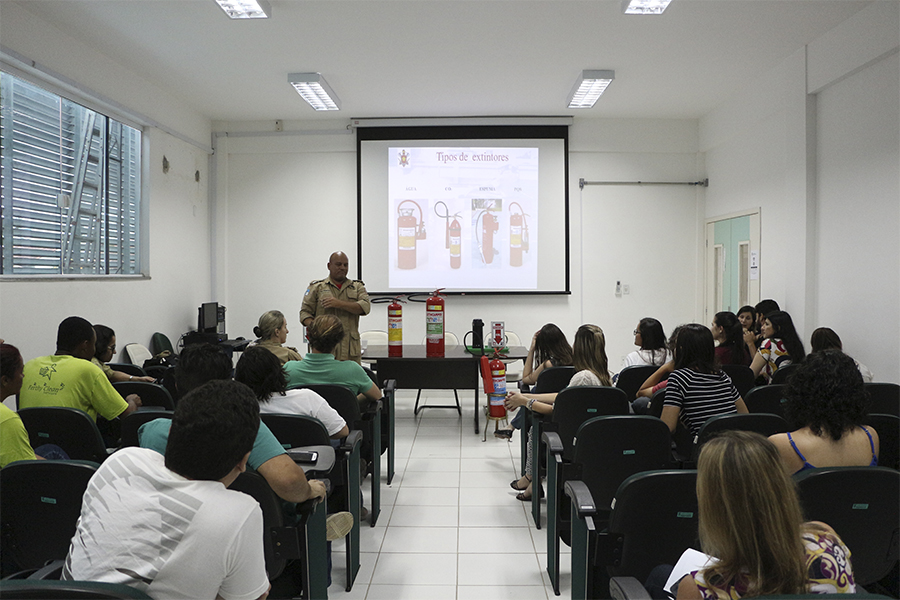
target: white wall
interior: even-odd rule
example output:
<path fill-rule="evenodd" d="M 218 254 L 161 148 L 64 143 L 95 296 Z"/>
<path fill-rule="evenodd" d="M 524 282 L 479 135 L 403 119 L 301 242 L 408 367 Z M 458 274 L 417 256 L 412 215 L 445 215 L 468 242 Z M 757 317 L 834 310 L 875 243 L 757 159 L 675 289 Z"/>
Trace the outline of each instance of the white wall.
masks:
<path fill-rule="evenodd" d="M 144 133 L 149 137 L 148 180 L 149 269 L 147 278 L 92 280 L 0 281 L 0 337 L 20 348 L 25 360 L 54 352 L 57 326 L 66 316 L 79 315 L 95 323 L 103 323 L 115 329 L 119 348 L 132 341 L 148 346 L 153 332 L 162 331 L 175 343 L 182 332 L 196 326 L 197 306 L 210 298 L 210 255 L 207 152 L 150 127 Z M 179 129 L 186 136 L 209 140 L 210 122 L 149 82 L 140 80 L 118 64 L 67 37 L 65 33 L 42 22 L 16 4 L 3 3 L 0 30 L 3 45 L 66 76 L 101 94 Z M 168 174 L 161 173 L 164 154 L 171 165 Z M 200 170 L 200 183 L 194 181 L 194 174 Z"/>
<path fill-rule="evenodd" d="M 846 350 L 874 370 L 877 380 L 900 382 L 900 362 L 897 351 L 900 262 L 898 243 L 898 151 L 898 61 L 900 6 L 895 2 L 875 2 L 747 86 L 700 120 L 700 149 L 704 152 L 710 184 L 706 194 L 706 218 L 761 206 L 760 297 L 776 299 L 791 315 L 808 349 L 809 334 L 818 326 L 831 326 L 844 338 Z"/>
<path fill-rule="evenodd" d="M 527 343 L 532 333 L 547 321 L 556 322 L 571 338 L 581 322 L 595 322 L 607 332 L 610 362 L 617 369 L 622 356 L 633 349 L 633 327 L 642 316 L 658 316 L 667 327 L 697 318 L 699 297 L 698 226 L 702 192 L 690 187 L 614 187 L 578 189 L 578 180 L 695 181 L 703 175 L 698 166 L 696 121 L 576 119 L 570 133 L 570 192 L 571 296 L 450 297 L 447 302 L 447 329 L 462 337 L 471 327 L 471 319 L 502 320 Z M 330 125 L 330 134 L 309 130 L 323 124 L 285 123 L 286 134 L 250 134 L 253 123 L 216 123 L 215 130 L 243 133 L 217 136 L 217 239 L 220 257 L 215 276 L 221 302 L 227 305 L 229 335 L 250 337 L 260 314 L 269 308 L 283 311 L 294 330 L 287 343 L 300 344 L 299 308 L 309 281 L 327 276 L 326 263 L 331 252 L 342 249 L 350 257 L 353 276 L 357 249 L 355 136 L 347 135 L 340 122 Z M 424 304 L 407 304 L 404 320 L 404 341 L 419 344 L 424 334 Z M 386 329 L 386 305 L 381 304 L 361 321 L 361 329 Z M 616 298 L 614 292 L 616 278 L 631 285 L 631 295 Z M 642 244 L 642 233 L 654 239 Z"/>

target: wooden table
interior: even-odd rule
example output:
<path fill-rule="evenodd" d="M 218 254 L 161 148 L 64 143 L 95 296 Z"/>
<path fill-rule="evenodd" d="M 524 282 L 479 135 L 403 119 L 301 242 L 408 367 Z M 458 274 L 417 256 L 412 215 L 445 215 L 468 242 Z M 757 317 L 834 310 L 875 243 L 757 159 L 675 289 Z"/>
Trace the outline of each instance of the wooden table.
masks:
<path fill-rule="evenodd" d="M 479 356 L 468 353 L 462 345 L 445 349 L 444 357 L 427 357 L 425 346 L 420 344 L 404 344 L 402 357 L 388 357 L 388 347 L 384 345 L 368 345 L 362 357 L 363 361 L 374 362 L 379 386 L 383 386 L 384 380 L 395 379 L 398 389 L 474 389 L 474 430 L 476 434 L 480 431 L 479 382 Z M 504 357 L 507 361 L 527 358 L 527 347 L 511 347 Z M 454 405 L 443 405 L 439 408 L 458 408 Z M 426 405 L 422 408 L 438 408 Z"/>

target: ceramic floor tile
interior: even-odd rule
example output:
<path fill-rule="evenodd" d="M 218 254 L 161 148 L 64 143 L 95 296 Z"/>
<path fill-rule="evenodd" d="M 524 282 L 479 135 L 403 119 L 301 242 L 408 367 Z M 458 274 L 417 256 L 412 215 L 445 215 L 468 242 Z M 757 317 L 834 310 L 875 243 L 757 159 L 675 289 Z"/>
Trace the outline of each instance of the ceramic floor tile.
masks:
<path fill-rule="evenodd" d="M 432 436 L 417 436 L 415 442 L 414 442 L 411 456 L 417 455 L 419 450 L 424 449 L 448 447 L 454 447 L 459 448 L 461 443 L 458 437 Z"/>
<path fill-rule="evenodd" d="M 544 583 L 539 570 L 538 562 L 534 554 L 458 554 L 458 585 L 525 586 L 536 586 Z"/>
<path fill-rule="evenodd" d="M 530 522 L 521 505 L 517 503 L 516 505 L 504 506 L 459 506 L 459 521 L 460 527 L 519 527 L 526 528 L 530 526 Z"/>
<path fill-rule="evenodd" d="M 494 488 L 512 491 L 509 484 L 515 476 L 515 472 L 511 469 L 505 472 L 460 472 L 460 488 Z"/>
<path fill-rule="evenodd" d="M 421 600 L 426 598 L 430 600 L 456 600 L 456 585 L 450 585 L 439 586 L 433 585 L 404 585 L 370 584 L 366 600 Z"/>
<path fill-rule="evenodd" d="M 459 508 L 444 506 L 398 506 L 394 507 L 389 524 L 389 527 L 458 527 L 459 519 Z"/>
<path fill-rule="evenodd" d="M 457 593 L 456 600 L 547 600 L 548 596 L 545 586 L 522 586 L 518 585 L 500 586 L 478 586 L 460 585 L 457 589 Z M 552 595 L 548 598 L 555 599 L 556 597 Z M 371 598 L 370 594 L 367 598 Z"/>
<path fill-rule="evenodd" d="M 456 489 L 460 487 L 460 473 L 456 472 L 447 472 L 412 471 L 405 473 L 401 487 L 426 487 L 430 488 L 439 487 Z"/>
<path fill-rule="evenodd" d="M 426 527 L 401 527 L 395 526 L 388 529 L 381 548 L 381 553 L 456 553 L 458 548 L 457 532 L 456 528 Z"/>
<path fill-rule="evenodd" d="M 403 486 L 399 491 L 395 505 L 436 506 L 457 506 L 459 503 L 459 488 L 454 488 L 434 487 L 430 488 L 426 487 L 411 487 Z"/>
<path fill-rule="evenodd" d="M 371 581 L 376 562 L 380 554 L 374 553 L 366 553 L 360 552 L 360 567 L 354 585 L 354 591 L 358 586 L 364 590 L 366 586 Z M 329 592 L 338 589 L 342 591 L 346 582 L 345 553 L 332 550 L 332 584 L 329 588 Z"/>
<path fill-rule="evenodd" d="M 382 553 L 379 557 L 371 582 L 375 584 L 416 585 L 455 585 L 457 576 L 457 555 L 453 553 L 440 554 Z"/>
<path fill-rule="evenodd" d="M 474 444 L 466 444 L 461 447 L 462 451 L 461 458 L 510 458 L 510 451 L 506 446 L 482 444 L 478 445 Z"/>
<path fill-rule="evenodd" d="M 539 530 L 533 526 L 533 521 L 530 516 L 528 518 L 530 527 L 529 528 L 535 547 L 537 550 L 538 554 L 545 554 L 547 546 L 547 528 L 544 526 Z M 571 547 L 560 541 L 560 550 L 561 554 L 571 554 Z M 567 557 L 565 560 L 569 560 Z"/>
<path fill-rule="evenodd" d="M 508 494 L 503 490 L 499 488 L 460 488 L 459 501 L 460 506 L 503 506 L 507 507 L 512 506 L 514 502 L 519 502 L 514 499 L 514 493 Z M 510 493 L 513 490 L 509 489 Z"/>
<path fill-rule="evenodd" d="M 514 472 L 515 468 L 512 459 L 508 456 L 504 457 L 500 456 L 490 456 L 492 457 L 472 458 L 462 458 L 460 461 L 460 471 L 465 473 L 470 472 Z"/>
<path fill-rule="evenodd" d="M 458 553 L 533 553 L 537 552 L 528 527 L 459 527 Z"/>
<path fill-rule="evenodd" d="M 461 448 L 458 444 L 455 446 L 417 446 L 410 456 L 410 460 L 416 459 L 435 458 L 460 458 L 461 452 Z"/>
<path fill-rule="evenodd" d="M 459 472 L 461 461 L 459 458 L 414 458 L 409 459 L 408 463 L 405 470 L 408 471 L 448 472 Z"/>

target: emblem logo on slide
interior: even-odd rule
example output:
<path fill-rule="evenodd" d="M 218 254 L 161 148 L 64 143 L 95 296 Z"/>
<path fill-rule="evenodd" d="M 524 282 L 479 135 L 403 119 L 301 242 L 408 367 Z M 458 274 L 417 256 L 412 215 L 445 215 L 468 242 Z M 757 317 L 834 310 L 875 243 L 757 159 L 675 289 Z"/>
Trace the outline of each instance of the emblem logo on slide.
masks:
<path fill-rule="evenodd" d="M 399 165 L 403 167 L 409 166 L 409 154 L 404 150 L 398 153 L 399 159 Z"/>

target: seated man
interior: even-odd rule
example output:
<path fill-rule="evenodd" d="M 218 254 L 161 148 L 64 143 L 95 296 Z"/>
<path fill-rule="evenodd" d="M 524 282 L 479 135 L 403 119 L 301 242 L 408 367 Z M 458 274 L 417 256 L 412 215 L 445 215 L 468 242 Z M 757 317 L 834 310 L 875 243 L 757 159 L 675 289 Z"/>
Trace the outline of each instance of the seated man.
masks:
<path fill-rule="evenodd" d="M 326 493 L 325 484 L 316 480 L 308 481 L 302 469 L 285 453 L 284 449 L 265 424 L 261 423 L 248 461 L 249 466 L 265 478 L 275 493 L 286 501 L 299 503 L 313 497 L 324 498 Z M 185 394 L 211 380 L 227 380 L 231 378 L 232 365 L 231 360 L 222 349 L 211 344 L 189 345 L 183 350 L 175 370 L 176 384 L 180 394 Z M 172 420 L 163 418 L 148 422 L 139 428 L 139 442 L 141 447 L 153 449 L 164 455 Z"/>
<path fill-rule="evenodd" d="M 244 471 L 259 425 L 259 406 L 250 390 L 237 382 L 212 381 L 185 396 L 175 411 L 165 457 L 146 448 L 127 448 L 112 454 L 91 479 L 85 493 L 80 517 L 62 573 L 61 579 L 118 583 L 132 586 L 155 598 L 265 598 L 270 588 L 265 569 L 262 512 L 253 497 L 226 489 Z"/>
<path fill-rule="evenodd" d="M 312 351 L 306 354 L 302 361 L 290 361 L 284 364 L 284 370 L 288 377 L 287 389 L 308 385 L 324 384 L 341 385 L 347 387 L 357 394 L 362 411 L 370 402 L 382 399 L 381 391 L 368 375 L 361 365 L 351 360 L 343 361 L 336 360 L 332 352 L 344 337 L 344 329 L 339 319 L 333 315 L 319 315 L 308 326 L 307 333 Z"/>
<path fill-rule="evenodd" d="M 109 420 L 126 416 L 142 405 L 139 396 L 132 394 L 125 399 L 117 392 L 101 369 L 90 361 L 94 357 L 96 334 L 92 325 L 85 319 L 72 316 L 62 321 L 59 326 L 55 354 L 33 359 L 24 365 L 24 375 L 19 402 L 20 408 L 48 406 L 69 407 L 83 410 L 96 421 L 98 414 Z"/>

